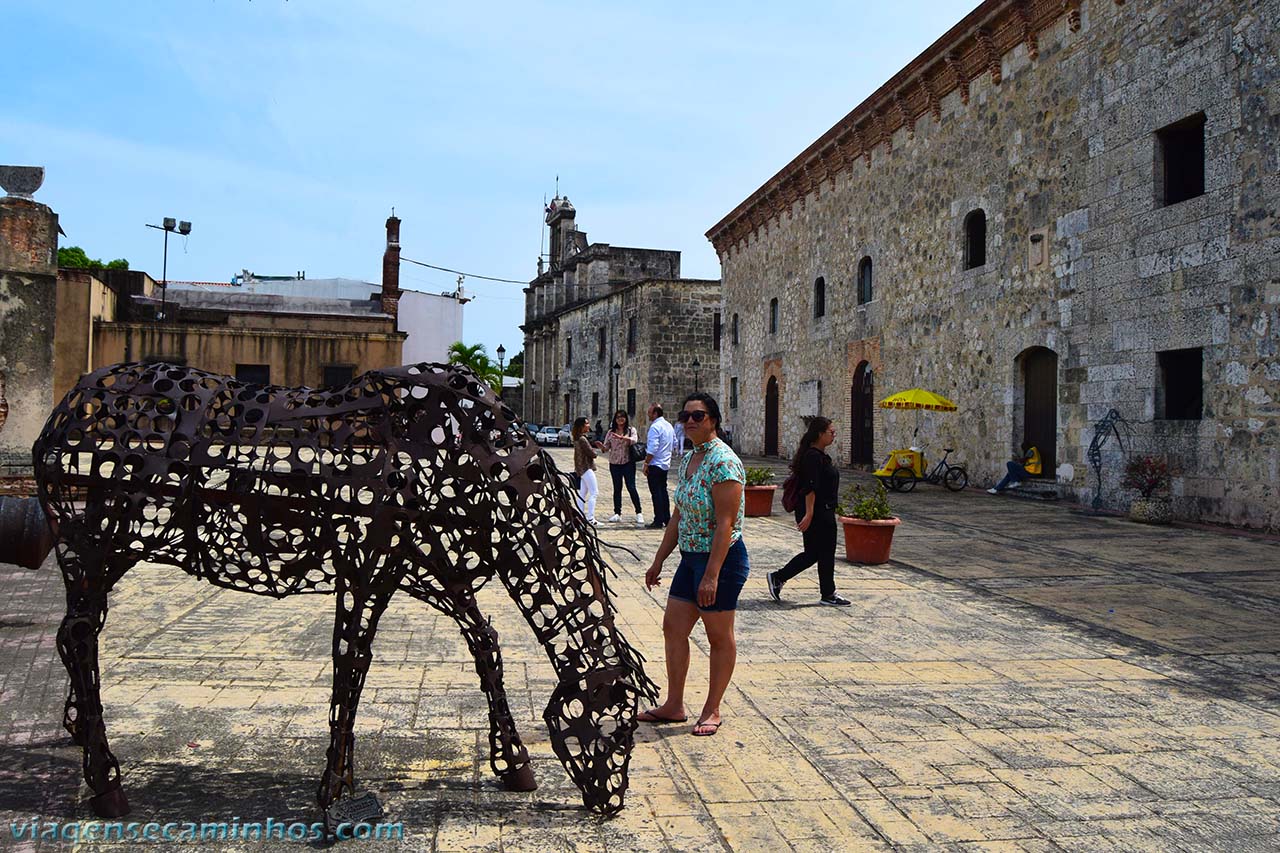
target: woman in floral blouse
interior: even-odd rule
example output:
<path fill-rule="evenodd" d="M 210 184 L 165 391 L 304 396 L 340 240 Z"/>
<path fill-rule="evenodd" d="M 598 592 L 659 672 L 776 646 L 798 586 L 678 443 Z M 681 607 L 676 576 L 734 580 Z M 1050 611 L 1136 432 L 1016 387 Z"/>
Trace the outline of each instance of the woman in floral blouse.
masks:
<path fill-rule="evenodd" d="M 721 418 L 717 402 L 706 392 L 690 394 L 677 418 L 695 447 L 680 462 L 675 493 L 675 508 L 661 545 L 645 577 L 648 588 L 658 585 L 664 561 L 678 545 L 682 556 L 671 585 L 663 622 L 668 684 L 666 700 L 660 705 L 637 716 L 642 723 L 685 722 L 684 689 L 690 659 L 689 634 L 701 618 L 710 644 L 710 683 L 707 697 L 692 733 L 697 736 L 713 736 L 721 725 L 720 704 L 737 661 L 734 622 L 737 599 L 749 573 L 749 559 L 742 539 L 744 467 L 735 453 L 718 437 Z"/>

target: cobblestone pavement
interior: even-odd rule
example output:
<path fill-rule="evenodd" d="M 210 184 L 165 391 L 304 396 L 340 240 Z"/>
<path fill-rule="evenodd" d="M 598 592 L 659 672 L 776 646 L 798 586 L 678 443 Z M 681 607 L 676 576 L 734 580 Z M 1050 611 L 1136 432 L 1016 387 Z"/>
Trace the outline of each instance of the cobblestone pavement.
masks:
<path fill-rule="evenodd" d="M 739 610 L 739 662 L 718 736 L 694 739 L 685 726 L 642 727 L 634 754 L 628 808 L 611 822 L 589 817 L 552 752 L 540 714 L 552 688 L 551 667 L 501 588 L 486 589 L 480 602 L 503 637 L 508 689 L 542 787 L 529 795 L 503 792 L 487 770 L 487 713 L 466 648 L 452 622 L 403 596 L 383 618 L 357 726 L 357 775 L 406 829 L 402 844 L 361 843 L 358 849 L 473 850 L 1112 850 L 1277 850 L 1280 807 L 1280 544 L 1196 529 L 1142 527 L 1117 518 L 1086 516 L 1068 507 L 923 487 L 894 501 L 901 517 L 891 564 L 871 567 L 838 562 L 838 584 L 852 608 L 816 607 L 817 581 L 809 572 L 787 585 L 782 606 L 767 600 L 762 576 L 798 550 L 799 536 L 784 516 L 748 520 L 746 536 L 754 569 Z M 136 821 L 315 820 L 314 795 L 326 748 L 332 601 L 315 596 L 273 601 L 203 586 L 175 569 L 143 566 L 119 584 L 104 633 L 102 674 L 108 724 Z M 78 755 L 59 726 L 66 681 L 53 644 L 64 593 L 51 562 L 35 573 L 0 564 L 0 814 L 4 821 L 90 819 Z M 642 554 L 641 563 L 615 551 L 616 593 L 624 629 L 663 682 L 661 614 L 665 591 L 646 592 L 641 578 L 660 534 L 611 524 L 601 534 Z M 689 701 L 700 704 L 707 677 L 706 642 L 696 628 Z M 200 849 L 297 849 L 296 843 L 265 845 L 200 845 Z M 6 825 L 0 848 L 36 849 L 13 841 Z M 598 517 L 612 508 L 606 475 Z"/>

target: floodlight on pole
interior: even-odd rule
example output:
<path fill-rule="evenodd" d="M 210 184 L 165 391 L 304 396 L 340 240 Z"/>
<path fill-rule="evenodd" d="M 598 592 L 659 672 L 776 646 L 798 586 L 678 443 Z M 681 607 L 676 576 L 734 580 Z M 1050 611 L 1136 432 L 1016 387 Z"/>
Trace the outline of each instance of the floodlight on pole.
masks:
<path fill-rule="evenodd" d="M 162 303 L 160 311 L 157 317 L 158 320 L 165 320 L 167 313 L 167 240 L 170 233 L 175 231 L 183 236 L 190 235 L 193 225 L 188 221 L 179 221 L 172 217 L 163 217 L 161 226 L 146 223 L 146 227 L 164 231 L 164 245 L 162 267 Z"/>

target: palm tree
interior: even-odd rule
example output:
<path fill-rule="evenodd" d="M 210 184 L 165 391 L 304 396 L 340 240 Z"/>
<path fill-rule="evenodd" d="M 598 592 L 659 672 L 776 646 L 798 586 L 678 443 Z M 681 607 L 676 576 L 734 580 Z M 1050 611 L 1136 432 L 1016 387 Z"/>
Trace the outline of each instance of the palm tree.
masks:
<path fill-rule="evenodd" d="M 459 340 L 450 345 L 448 352 L 449 363 L 468 367 L 483 381 L 490 385 L 494 392 L 500 396 L 502 392 L 502 377 L 498 365 L 489 358 L 485 345 L 481 343 L 472 345 L 466 345 Z"/>

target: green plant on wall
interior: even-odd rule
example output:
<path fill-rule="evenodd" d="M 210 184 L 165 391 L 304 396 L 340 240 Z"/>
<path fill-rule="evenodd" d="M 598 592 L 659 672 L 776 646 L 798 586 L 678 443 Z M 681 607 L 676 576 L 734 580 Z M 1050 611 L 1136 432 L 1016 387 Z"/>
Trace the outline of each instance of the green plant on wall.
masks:
<path fill-rule="evenodd" d="M 845 490 L 837 507 L 837 515 L 865 520 L 882 520 L 894 518 L 887 496 L 887 492 L 883 484 L 877 484 L 874 491 L 870 491 L 857 484 L 852 484 Z"/>

